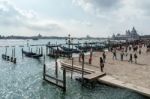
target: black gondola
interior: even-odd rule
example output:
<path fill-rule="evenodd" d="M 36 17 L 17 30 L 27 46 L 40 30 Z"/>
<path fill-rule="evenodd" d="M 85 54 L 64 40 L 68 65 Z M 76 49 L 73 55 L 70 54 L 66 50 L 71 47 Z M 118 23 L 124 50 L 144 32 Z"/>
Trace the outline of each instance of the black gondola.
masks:
<path fill-rule="evenodd" d="M 80 53 L 80 50 L 76 49 L 70 49 L 66 47 L 62 46 L 64 47 L 61 47 L 62 50 L 67 52 L 70 53 Z"/>
<path fill-rule="evenodd" d="M 43 54 L 38 54 L 31 52 L 24 51 L 22 48 L 22 54 L 23 54 L 28 57 L 39 58 L 43 56 Z"/>

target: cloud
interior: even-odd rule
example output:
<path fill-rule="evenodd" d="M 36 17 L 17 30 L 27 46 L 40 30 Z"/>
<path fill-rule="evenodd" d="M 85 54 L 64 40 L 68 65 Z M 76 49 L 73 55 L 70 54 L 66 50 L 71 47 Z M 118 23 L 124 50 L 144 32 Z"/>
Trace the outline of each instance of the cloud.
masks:
<path fill-rule="evenodd" d="M 73 3 L 81 7 L 85 11 L 89 13 L 95 14 L 98 17 L 106 17 L 104 18 L 111 17 L 117 17 L 119 16 L 124 17 L 122 16 L 129 17 L 127 16 L 131 17 L 131 16 L 133 17 L 134 15 L 143 16 L 147 14 L 149 14 L 150 16 L 150 0 L 73 0 Z"/>
<path fill-rule="evenodd" d="M 103 27 L 105 27 L 102 25 L 106 25 L 109 30 L 108 32 L 115 32 L 119 31 L 119 32 L 126 31 L 124 30 L 130 28 L 133 26 L 137 27 L 141 32 L 145 32 L 145 34 L 148 33 L 149 30 L 148 29 L 150 26 L 150 25 L 148 22 L 150 21 L 149 16 L 150 18 L 150 0 L 73 0 L 73 4 L 80 7 L 86 12 L 97 18 L 97 21 L 102 22 L 98 24 Z M 121 30 L 122 28 L 122 31 Z"/>
<path fill-rule="evenodd" d="M 92 23 L 89 22 L 85 20 L 83 21 L 84 20 L 80 21 L 82 20 L 73 19 L 69 20 L 71 22 L 69 23 L 77 26 L 79 25 L 85 27 L 92 27 L 93 26 Z"/>
<path fill-rule="evenodd" d="M 5 0 L 0 0 L 0 28 L 2 32 L 12 32 L 16 33 L 23 32 L 26 36 L 25 32 L 29 33 L 29 31 L 31 35 L 35 35 L 34 33 L 40 32 L 41 34 L 48 35 L 58 35 L 63 36 L 67 34 L 68 32 L 75 36 L 84 36 L 88 34 L 90 34 L 96 36 L 107 36 L 112 34 L 113 33 L 124 33 L 124 30 L 132 28 L 134 25 L 140 33 L 148 34 L 149 33 L 150 21 L 150 17 L 149 19 L 150 13 L 150 0 L 72 0 L 73 4 L 68 3 L 64 3 L 67 5 L 64 6 L 70 6 L 72 7 L 68 10 L 74 12 L 76 16 L 67 16 L 67 20 L 64 15 L 65 12 L 66 14 L 66 9 L 62 9 L 62 12 L 50 12 L 50 14 L 47 12 L 43 12 L 41 16 L 41 11 L 37 10 L 35 10 L 40 12 L 36 12 L 32 10 L 27 10 L 21 9 L 17 7 L 13 4 L 16 0 L 12 1 L 13 3 L 9 2 L 12 0 L 7 1 Z M 53 18 L 53 13 L 58 13 L 59 17 L 55 16 Z M 43 5 L 48 2 L 42 2 L 42 6 Z M 54 9 L 60 9 L 60 7 L 59 6 Z M 54 3 L 51 0 L 50 3 Z M 34 7 L 39 9 L 37 6 Z"/>
<path fill-rule="evenodd" d="M 108 12 L 113 10 L 117 10 L 115 9 L 121 6 L 121 4 L 120 0 L 73 0 L 73 3 L 80 6 L 86 11 L 91 13 L 95 12 L 93 13 L 103 13 L 104 11 Z"/>
<path fill-rule="evenodd" d="M 53 32 L 61 30 L 61 28 L 58 24 L 54 24 L 50 23 L 52 24 L 42 24 L 44 25 L 38 24 L 32 24 L 28 25 L 28 29 L 29 28 L 33 30 L 39 31 L 43 31 L 48 32 L 48 31 L 51 32 L 49 31 Z"/>
<path fill-rule="evenodd" d="M 51 19 L 44 20 L 38 17 L 38 14 L 35 14 L 37 13 L 31 10 L 23 10 L 18 8 L 11 3 L 7 1 L 0 1 L 0 26 L 2 27 L 6 27 L 21 28 L 25 28 L 32 31 L 43 32 L 59 32 L 63 30 L 63 26 L 60 25 L 62 24 L 49 20 Z"/>

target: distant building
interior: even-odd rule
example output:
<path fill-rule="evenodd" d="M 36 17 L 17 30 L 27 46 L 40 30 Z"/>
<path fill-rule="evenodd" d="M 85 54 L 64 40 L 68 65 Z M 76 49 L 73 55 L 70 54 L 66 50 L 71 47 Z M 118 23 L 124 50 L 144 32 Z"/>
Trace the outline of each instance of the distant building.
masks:
<path fill-rule="evenodd" d="M 93 38 L 89 36 L 91 35 L 87 35 L 86 38 L 88 39 Z"/>
<path fill-rule="evenodd" d="M 40 34 L 39 33 L 37 37 L 40 38 L 43 36 Z"/>
<path fill-rule="evenodd" d="M 126 33 L 123 35 L 122 35 L 118 33 L 117 35 L 113 34 L 112 39 L 115 40 L 136 40 L 140 39 L 140 35 L 139 35 L 134 27 L 133 27 L 131 31 L 130 30 L 126 30 Z"/>
<path fill-rule="evenodd" d="M 144 40 L 150 40 L 150 35 L 144 35 L 140 36 L 141 39 Z"/>

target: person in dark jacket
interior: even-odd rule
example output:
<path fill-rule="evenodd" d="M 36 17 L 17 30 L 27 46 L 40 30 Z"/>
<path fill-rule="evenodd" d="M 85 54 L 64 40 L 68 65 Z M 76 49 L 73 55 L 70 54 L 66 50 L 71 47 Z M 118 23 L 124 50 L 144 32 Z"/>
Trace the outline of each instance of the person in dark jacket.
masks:
<path fill-rule="evenodd" d="M 106 61 L 106 55 L 104 51 L 103 54 L 102 53 L 104 64 Z"/>
<path fill-rule="evenodd" d="M 100 58 L 100 68 L 102 73 L 103 71 L 104 66 L 104 62 L 101 56 Z"/>
<path fill-rule="evenodd" d="M 135 63 L 137 63 L 137 54 L 135 53 L 134 55 Z"/>
<path fill-rule="evenodd" d="M 133 63 L 131 62 L 133 62 L 132 58 L 132 54 L 130 54 L 129 62 Z"/>

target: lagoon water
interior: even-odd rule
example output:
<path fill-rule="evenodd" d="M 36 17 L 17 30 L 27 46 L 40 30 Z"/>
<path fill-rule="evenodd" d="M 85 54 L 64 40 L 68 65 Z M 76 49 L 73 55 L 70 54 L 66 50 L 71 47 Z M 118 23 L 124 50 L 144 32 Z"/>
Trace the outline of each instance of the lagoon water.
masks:
<path fill-rule="evenodd" d="M 77 80 L 76 82 L 75 78 L 71 80 L 70 78 L 70 74 L 68 72 L 67 77 L 67 89 L 66 93 L 63 93 L 63 91 L 55 86 L 51 85 L 44 81 L 43 80 L 42 76 L 43 70 L 43 58 L 39 59 L 40 60 L 24 57 L 22 57 L 21 48 L 23 48 L 18 46 L 21 45 L 25 45 L 24 49 L 28 51 L 27 42 L 27 40 L 0 40 L 0 46 L 15 46 L 16 51 L 17 63 L 18 64 L 14 64 L 10 62 L 6 61 L 4 61 L 1 57 L 0 60 L 0 99 L 145 99 L 147 98 L 143 96 L 128 90 L 114 87 L 107 86 L 102 84 L 97 84 L 95 88 L 94 89 L 90 89 L 85 87 L 81 87 L 81 85 Z M 65 43 L 65 40 L 56 40 L 52 39 L 54 40 L 39 40 L 35 41 L 31 40 L 28 41 L 29 44 L 45 44 L 50 41 L 50 42 L 55 43 Z M 47 57 L 46 58 L 46 64 L 48 64 L 47 68 L 48 68 L 47 72 L 52 75 L 54 75 L 54 59 Z M 11 56 L 12 48 L 13 47 L 8 47 L 7 51 L 7 55 Z M 4 53 L 5 53 L 5 47 L 0 47 L 0 55 Z M 31 47 L 33 48 L 32 52 L 36 51 L 36 47 Z M 60 77 L 61 79 L 61 71 L 59 71 Z"/>

